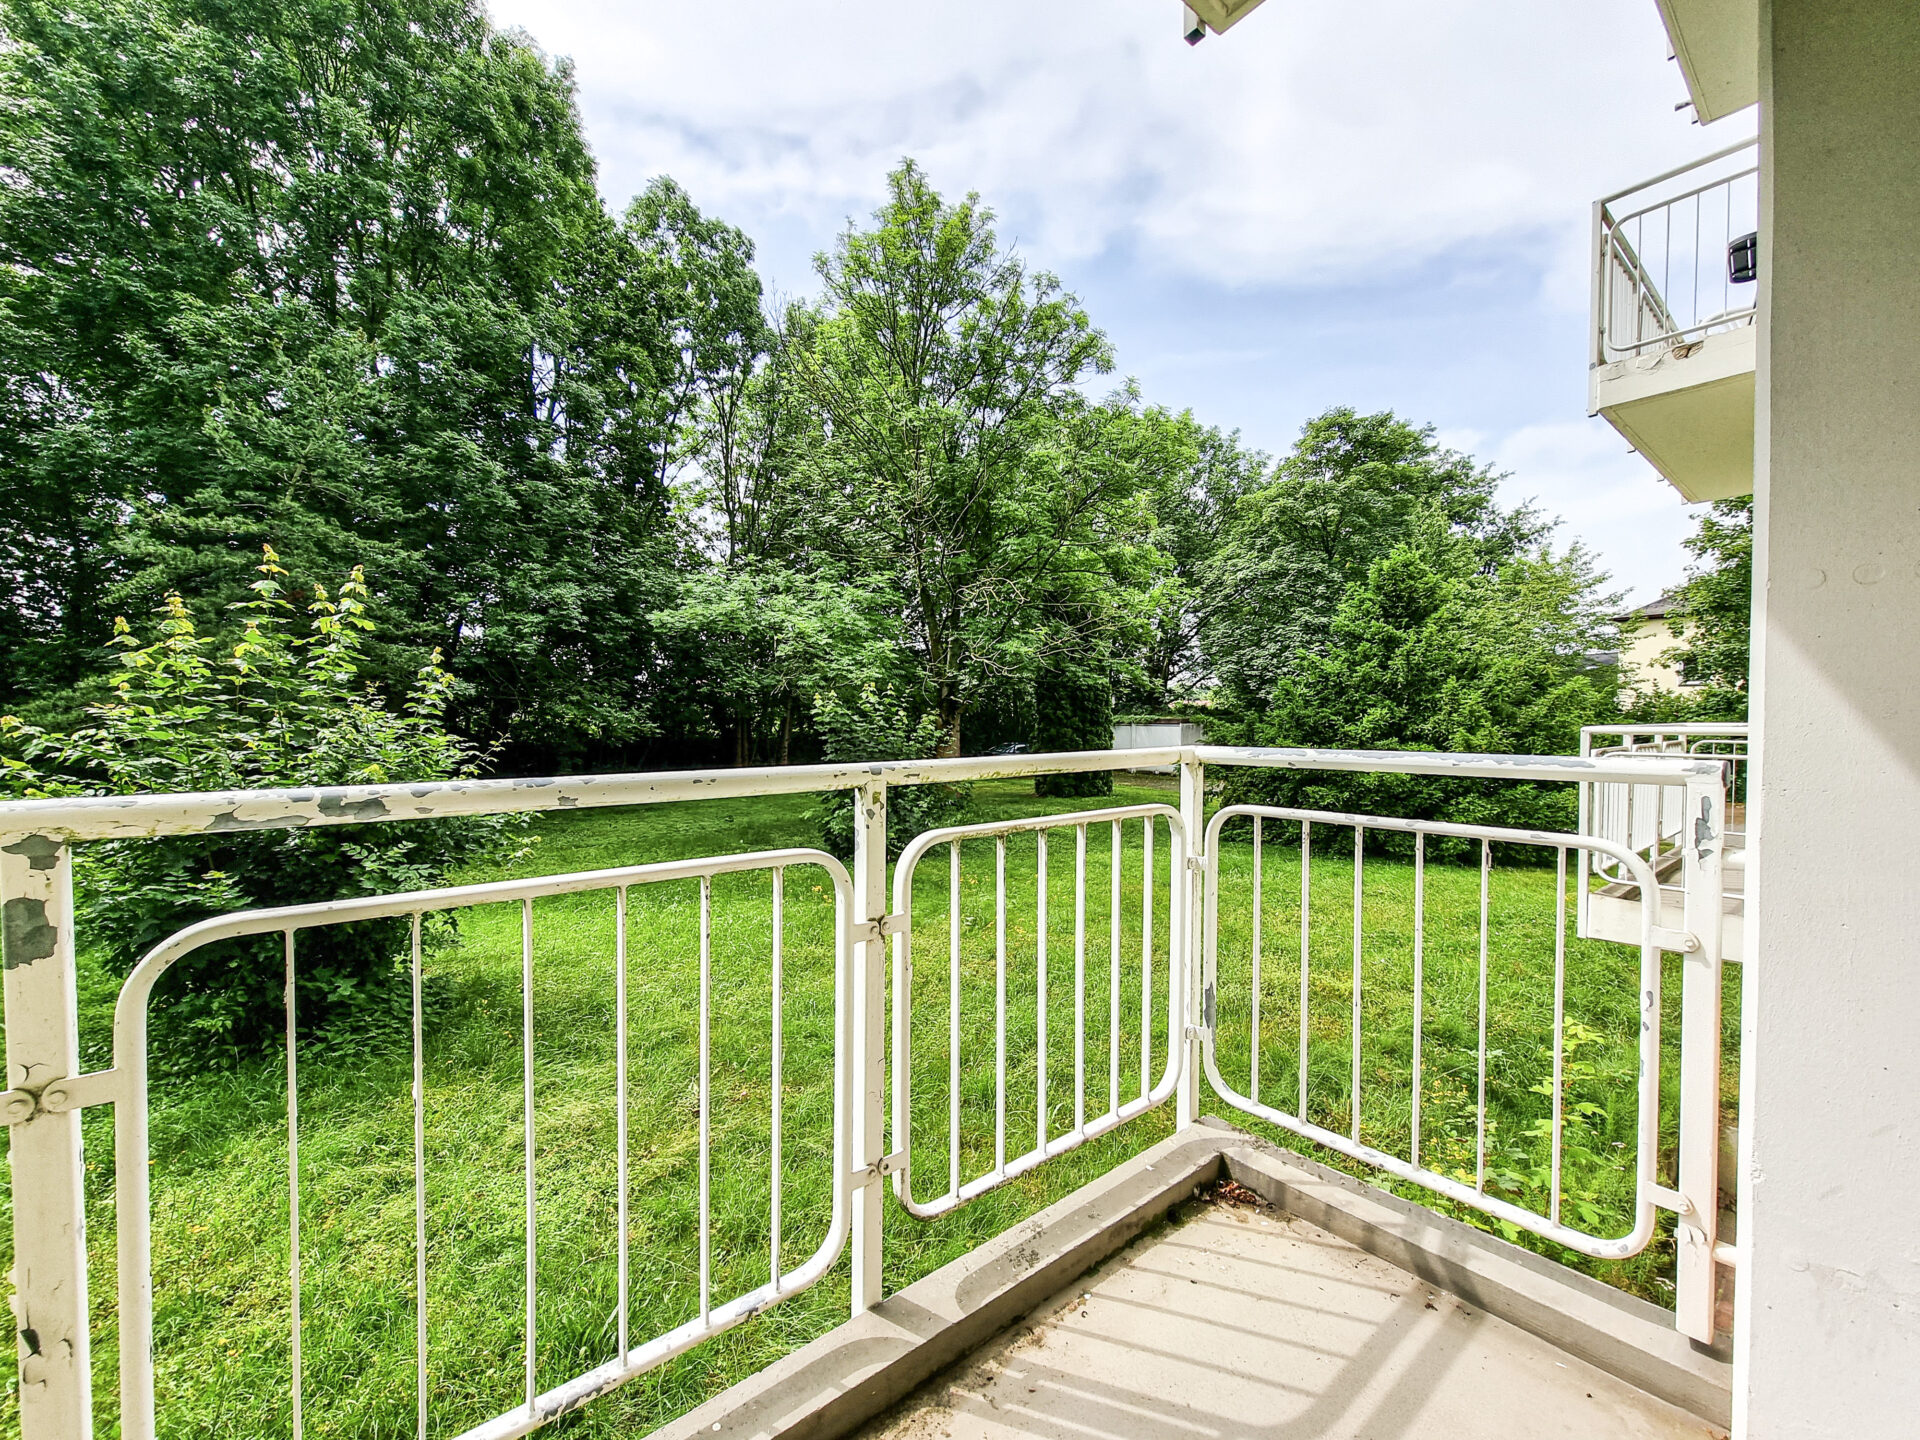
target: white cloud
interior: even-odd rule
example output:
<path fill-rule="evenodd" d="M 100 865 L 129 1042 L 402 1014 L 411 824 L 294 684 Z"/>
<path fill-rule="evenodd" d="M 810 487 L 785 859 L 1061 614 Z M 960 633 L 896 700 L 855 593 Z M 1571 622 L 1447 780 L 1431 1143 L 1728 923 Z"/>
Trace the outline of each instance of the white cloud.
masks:
<path fill-rule="evenodd" d="M 821 237 L 875 205 L 886 169 L 904 153 L 918 156 L 945 190 L 980 189 L 1039 258 L 1056 266 L 1115 247 L 1134 247 L 1149 264 L 1229 283 L 1314 283 L 1379 272 L 1498 237 L 1534 237 L 1564 304 L 1581 301 L 1585 210 L 1591 195 L 1704 148 L 1700 134 L 1671 112 L 1683 92 L 1649 0 L 1575 6 L 1528 0 L 1358 0 L 1335 6 L 1275 0 L 1228 34 L 1189 49 L 1176 36 L 1177 0 L 949 0 L 888 8 L 833 0 L 737 0 L 725 5 L 636 5 L 620 0 L 492 0 L 497 21 L 526 28 L 549 52 L 573 56 L 606 189 L 618 201 L 658 172 L 674 173 L 704 206 L 757 233 L 783 221 Z"/>

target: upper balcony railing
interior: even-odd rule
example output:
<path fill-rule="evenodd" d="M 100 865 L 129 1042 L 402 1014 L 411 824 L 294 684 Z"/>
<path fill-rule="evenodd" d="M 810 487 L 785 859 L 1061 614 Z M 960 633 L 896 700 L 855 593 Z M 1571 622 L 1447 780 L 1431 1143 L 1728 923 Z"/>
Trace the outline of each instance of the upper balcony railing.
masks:
<path fill-rule="evenodd" d="M 1756 312 L 1753 257 L 1750 241 L 1758 229 L 1758 143 L 1750 139 L 1596 201 L 1593 219 L 1593 365 L 1604 365 L 1696 342 L 1711 334 L 1752 325 Z"/>

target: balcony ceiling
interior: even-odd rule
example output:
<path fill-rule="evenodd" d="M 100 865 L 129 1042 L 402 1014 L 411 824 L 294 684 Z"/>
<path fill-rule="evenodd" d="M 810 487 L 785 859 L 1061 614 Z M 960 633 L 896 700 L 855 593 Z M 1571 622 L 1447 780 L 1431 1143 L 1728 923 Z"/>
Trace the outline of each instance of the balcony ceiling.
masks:
<path fill-rule="evenodd" d="M 1263 0 L 1186 0 L 1187 6 L 1205 22 L 1210 30 L 1217 34 L 1224 32 L 1258 6 Z"/>
<path fill-rule="evenodd" d="M 1707 124 L 1758 102 L 1758 0 L 1656 0 L 1699 121 Z"/>

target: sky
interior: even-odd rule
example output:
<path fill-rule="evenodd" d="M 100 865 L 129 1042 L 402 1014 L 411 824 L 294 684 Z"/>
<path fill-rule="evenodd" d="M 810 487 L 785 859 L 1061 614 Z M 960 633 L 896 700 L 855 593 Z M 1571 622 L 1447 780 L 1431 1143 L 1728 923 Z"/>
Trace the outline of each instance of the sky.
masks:
<path fill-rule="evenodd" d="M 617 211 L 656 174 L 672 174 L 704 209 L 751 235 L 769 291 L 788 297 L 814 293 L 813 256 L 881 203 L 887 170 L 911 154 L 945 194 L 975 191 L 998 213 L 1001 237 L 1080 297 L 1150 401 L 1185 410 L 1278 455 L 1309 417 L 1333 405 L 1393 410 L 1506 473 L 1506 500 L 1531 499 L 1562 521 L 1558 542 L 1584 541 L 1632 602 L 1648 599 L 1683 576 L 1693 512 L 1606 424 L 1585 415 L 1589 229 L 1592 199 L 1751 134 L 1751 112 L 1704 129 L 1694 124 L 1652 0 L 1269 0 L 1224 36 L 1182 44 L 1179 0 L 923 0 L 891 5 L 830 0 L 488 0 L 496 24 L 523 30 L 550 55 L 570 57 L 604 196 Z"/>

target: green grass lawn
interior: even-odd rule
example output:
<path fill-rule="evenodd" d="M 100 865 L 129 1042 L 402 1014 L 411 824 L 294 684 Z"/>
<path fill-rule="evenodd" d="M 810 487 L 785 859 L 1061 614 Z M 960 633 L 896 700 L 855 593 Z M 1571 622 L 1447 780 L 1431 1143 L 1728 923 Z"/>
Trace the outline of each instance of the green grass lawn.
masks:
<path fill-rule="evenodd" d="M 285 1083 L 277 1064 L 254 1069 L 157 1087 L 153 1103 L 156 1348 L 163 1435 L 257 1437 L 291 1433 Z M 427 953 L 426 1117 L 431 1434 L 451 1436 L 522 1398 L 525 1264 L 519 906 L 476 908 Z M 405 1046 L 332 1060 L 316 1046 L 302 1053 L 300 1094 L 305 1426 L 311 1435 L 394 1437 L 413 1434 L 414 1237 L 411 1055 Z M 544 899 L 534 906 L 538 1385 L 545 1389 L 613 1356 L 618 1332 L 614 904 L 611 892 Z M 1030 1149 L 1042 1118 L 1055 1136 L 1141 1091 L 1143 992 L 1152 988 L 1146 1074 L 1166 1065 L 1167 831 L 1157 833 L 1152 968 L 1143 975 L 1141 825 L 1131 823 L 1119 857 L 1119 935 L 1110 924 L 1114 852 L 1108 827 L 1089 827 L 1084 958 L 1085 1092 L 1075 1096 L 1074 832 L 1055 831 L 1049 847 L 1046 1024 L 1039 1021 L 1036 841 L 1008 843 L 1006 1153 Z M 629 912 L 630 1333 L 635 1344 L 697 1315 L 698 885 L 682 882 L 634 890 Z M 753 874 L 714 881 L 712 1076 L 713 1301 L 720 1303 L 768 1278 L 771 1189 L 771 881 Z M 1554 871 L 1500 861 L 1492 878 L 1488 1161 L 1497 1193 L 1543 1208 L 1551 1039 Z M 782 1264 L 799 1265 L 824 1235 L 830 1200 L 833 891 L 822 873 L 795 867 L 785 877 Z M 1623 1230 L 1631 1196 L 1636 954 L 1625 947 L 1568 940 L 1569 1111 L 1579 1117 L 1566 1162 L 1567 1219 Z M 1471 1178 L 1473 1167 L 1479 870 L 1428 864 L 1422 1151 L 1429 1164 Z M 550 873 L 811 843 L 807 796 L 551 814 L 522 873 Z M 1411 1081 L 1411 864 L 1370 855 L 1365 863 L 1361 1122 L 1366 1141 L 1405 1153 Z M 847 1312 L 847 1259 L 815 1288 L 622 1389 L 567 1425 L 581 1436 L 640 1434 L 841 1321 Z M 1170 1132 L 1170 1103 L 934 1222 L 888 1207 L 885 1281 L 890 1291 L 930 1271 Z M 915 878 L 914 1193 L 923 1202 L 946 1192 L 950 1165 L 950 861 L 944 846 L 924 860 Z M 1313 850 L 1308 1113 L 1336 1130 L 1350 1122 L 1352 834 L 1333 832 Z M 964 846 L 960 878 L 959 1162 L 963 1181 L 992 1167 L 996 1139 L 994 846 Z M 1299 849 L 1272 842 L 1264 849 L 1261 1095 L 1287 1109 L 1298 1092 Z M 1243 834 L 1222 847 L 1219 1034 L 1223 1073 L 1244 1086 L 1250 1066 L 1252 848 Z M 115 1415 L 110 1115 L 86 1118 L 99 1414 Z M 975 786 L 973 820 L 1174 798 L 1164 782 L 1124 782 L 1112 801 L 1037 801 L 1024 781 Z M 1668 1233 L 1638 1260 L 1588 1269 L 1658 1300 L 1672 1252 Z M 113 987 L 87 976 L 82 1037 L 98 1043 Z M 1668 1051 L 1676 1037 L 1677 972 L 1668 984 Z"/>

